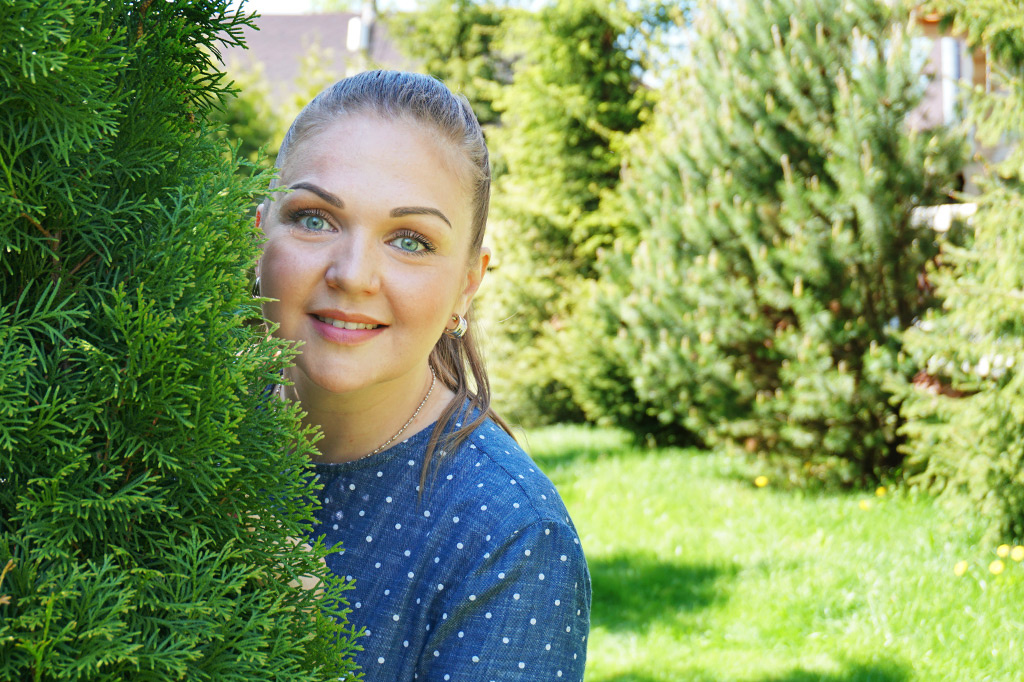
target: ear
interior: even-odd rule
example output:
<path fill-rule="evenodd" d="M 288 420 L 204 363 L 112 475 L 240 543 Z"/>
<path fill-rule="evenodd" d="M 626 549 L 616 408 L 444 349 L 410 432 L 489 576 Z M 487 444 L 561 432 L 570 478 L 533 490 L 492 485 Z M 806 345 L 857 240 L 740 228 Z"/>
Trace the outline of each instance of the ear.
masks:
<path fill-rule="evenodd" d="M 460 296 L 456 312 L 464 315 L 469 308 L 473 298 L 480 285 L 485 274 L 490 260 L 491 254 L 488 248 L 484 247 L 480 249 L 479 258 L 469 265 L 467 272 L 465 286 Z"/>

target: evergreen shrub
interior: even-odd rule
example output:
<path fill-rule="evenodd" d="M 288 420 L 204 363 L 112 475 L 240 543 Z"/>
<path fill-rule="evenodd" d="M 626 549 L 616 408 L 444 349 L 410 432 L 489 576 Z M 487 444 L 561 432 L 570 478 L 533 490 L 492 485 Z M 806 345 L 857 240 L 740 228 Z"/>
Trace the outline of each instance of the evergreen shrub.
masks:
<path fill-rule="evenodd" d="M 501 118 L 501 126 L 489 130 L 489 142 L 504 171 L 496 176 L 490 233 L 495 253 L 493 268 L 478 303 L 492 352 L 502 357 L 491 372 L 497 409 L 518 421 L 530 424 L 581 420 L 583 415 L 568 386 L 568 368 L 579 360 L 558 337 L 575 324 L 575 295 L 585 290 L 582 281 L 596 279 L 596 252 L 615 238 L 601 211 L 602 196 L 617 185 L 622 161 L 616 140 L 639 126 L 651 100 L 640 83 L 640 59 L 627 40 L 635 14 L 621 2 L 608 3 L 595 0 L 556 0 L 532 12 L 517 13 L 506 28 L 505 51 L 515 54 L 512 83 L 501 88 L 493 103 Z"/>
<path fill-rule="evenodd" d="M 917 480 L 942 493 L 952 503 L 967 503 L 988 520 L 989 538 L 1024 540 L 1024 371 L 1024 266 L 1024 153 L 1018 144 L 1024 131 L 1024 15 L 1008 3 L 945 2 L 940 6 L 957 18 L 953 30 L 967 35 L 972 49 L 987 49 L 993 82 L 989 92 L 979 91 L 969 97 L 967 110 L 979 141 L 992 148 L 1003 143 L 1013 149 L 1005 159 L 986 168 L 978 183 L 981 189 L 976 216 L 972 217 L 973 241 L 968 247 L 944 251 L 942 268 L 931 274 L 944 304 L 905 333 L 905 345 L 922 371 L 913 383 L 904 383 L 907 451 L 915 467 L 923 470 Z"/>
<path fill-rule="evenodd" d="M 213 62 L 219 43 L 238 40 L 246 17 L 229 11 L 226 1 L 4 0 L 0 5 L 0 434 L 0 680 L 323 680 L 350 676 L 353 634 L 345 619 L 344 584 L 331 576 L 322 559 L 330 552 L 320 543 L 308 550 L 299 543 L 314 518 L 307 462 L 312 445 L 295 408 L 262 396 L 293 352 L 260 331 L 258 307 L 248 294 L 247 273 L 259 250 L 246 212 L 267 177 L 240 177 L 205 122 L 225 86 Z M 321 585 L 319 590 L 302 590 L 293 582 L 304 575 Z"/>
<path fill-rule="evenodd" d="M 500 117 L 493 104 L 500 88 L 511 79 L 511 63 L 516 57 L 504 53 L 500 46 L 502 33 L 517 10 L 500 3 L 476 0 L 427 0 L 418 4 L 415 10 L 389 13 L 384 18 L 391 37 L 404 54 L 416 63 L 424 72 L 441 80 L 451 89 L 467 97 L 481 125 L 485 127 L 498 123 Z"/>
<path fill-rule="evenodd" d="M 638 245 L 640 227 L 630 220 L 644 210 L 637 204 L 638 194 L 624 189 L 632 182 L 632 169 L 645 168 L 648 162 L 660 157 L 660 142 L 664 140 L 663 117 L 656 117 L 623 139 L 622 155 L 629 160 L 621 191 L 609 192 L 603 197 L 601 211 L 610 233 L 616 235 L 614 246 L 599 249 L 596 266 L 599 277 L 581 281 L 572 296 L 574 307 L 571 323 L 556 336 L 561 356 L 568 359 L 564 365 L 564 381 L 571 391 L 573 400 L 583 411 L 588 421 L 603 425 L 614 425 L 631 432 L 639 443 L 663 445 L 703 445 L 699 436 L 680 423 L 659 420 L 655 409 L 639 398 L 634 385 L 632 366 L 638 358 L 622 353 L 630 329 L 624 325 L 620 305 L 631 292 L 631 257 Z"/>
<path fill-rule="evenodd" d="M 692 55 L 666 87 L 655 115 L 662 132 L 655 151 L 631 166 L 624 185 L 640 245 L 619 245 L 620 316 L 619 355 L 629 367 L 637 396 L 661 422 L 694 432 L 709 442 L 733 443 L 764 454 L 794 456 L 810 469 L 823 462 L 841 463 L 842 477 L 875 477 L 901 466 L 899 409 L 885 383 L 890 373 L 913 374 L 898 337 L 933 302 L 918 280 L 938 247 L 932 230 L 911 220 L 914 207 L 946 202 L 963 159 L 962 144 L 941 130 L 911 131 L 906 120 L 923 92 L 922 59 L 914 59 L 912 19 L 891 3 L 873 0 L 779 0 L 768 2 L 704 3 L 690 44 Z"/>

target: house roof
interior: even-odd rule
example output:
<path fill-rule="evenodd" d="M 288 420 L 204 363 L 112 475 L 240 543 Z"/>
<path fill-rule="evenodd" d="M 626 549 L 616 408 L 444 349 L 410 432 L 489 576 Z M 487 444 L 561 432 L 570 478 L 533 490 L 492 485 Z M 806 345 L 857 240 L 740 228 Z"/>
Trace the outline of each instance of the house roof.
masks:
<path fill-rule="evenodd" d="M 250 69 L 259 63 L 274 95 L 285 96 L 292 93 L 300 73 L 303 58 L 313 49 L 317 49 L 325 61 L 320 65 L 339 80 L 362 67 L 358 51 L 350 49 L 349 31 L 359 32 L 360 13 L 350 12 L 304 15 L 262 15 L 255 22 L 259 30 L 248 27 L 243 28 L 243 38 L 248 50 L 234 46 L 222 48 L 222 58 L 229 71 Z M 370 58 L 371 66 L 386 68 L 409 68 L 409 60 L 402 55 L 388 36 L 386 26 L 379 19 L 373 23 L 373 35 Z"/>

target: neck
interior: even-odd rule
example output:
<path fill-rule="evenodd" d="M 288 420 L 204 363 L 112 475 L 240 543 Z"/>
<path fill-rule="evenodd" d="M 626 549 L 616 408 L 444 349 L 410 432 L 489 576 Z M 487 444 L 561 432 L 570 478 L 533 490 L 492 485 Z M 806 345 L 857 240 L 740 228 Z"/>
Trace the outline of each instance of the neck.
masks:
<path fill-rule="evenodd" d="M 324 437 L 315 444 L 320 454 L 315 461 L 332 463 L 355 461 L 370 455 L 401 430 L 401 434 L 390 443 L 389 447 L 417 433 L 436 420 L 453 394 L 437 379 L 429 396 L 424 400 L 432 381 L 430 369 L 426 368 L 412 376 L 362 389 L 341 393 L 330 392 L 312 382 L 294 367 L 289 378 L 293 380 L 293 386 L 284 387 L 284 396 L 290 399 L 297 399 L 306 413 L 303 419 L 304 426 L 318 426 Z"/>

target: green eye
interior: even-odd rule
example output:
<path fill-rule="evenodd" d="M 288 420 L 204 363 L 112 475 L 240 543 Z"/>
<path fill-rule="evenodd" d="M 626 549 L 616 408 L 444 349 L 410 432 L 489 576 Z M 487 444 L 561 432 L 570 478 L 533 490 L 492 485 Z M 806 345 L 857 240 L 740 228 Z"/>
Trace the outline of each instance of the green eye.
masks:
<path fill-rule="evenodd" d="M 420 251 L 426 248 L 423 243 L 411 237 L 400 237 L 391 242 L 401 249 L 410 252 L 415 252 Z"/>
<path fill-rule="evenodd" d="M 322 231 L 326 226 L 326 221 L 318 215 L 304 215 L 299 218 L 298 223 L 307 230 L 317 232 Z"/>
<path fill-rule="evenodd" d="M 436 251 L 435 246 L 423 235 L 415 231 L 403 229 L 393 235 L 391 239 L 387 243 L 405 253 L 422 256 Z"/>

